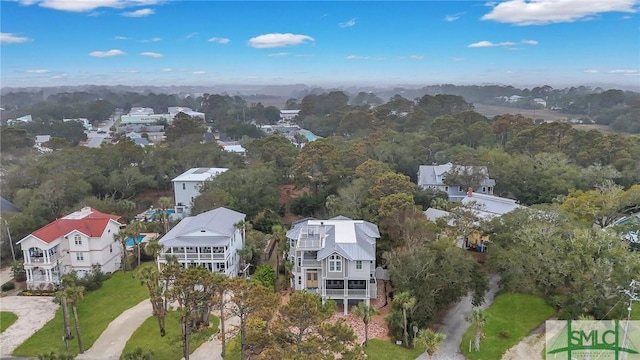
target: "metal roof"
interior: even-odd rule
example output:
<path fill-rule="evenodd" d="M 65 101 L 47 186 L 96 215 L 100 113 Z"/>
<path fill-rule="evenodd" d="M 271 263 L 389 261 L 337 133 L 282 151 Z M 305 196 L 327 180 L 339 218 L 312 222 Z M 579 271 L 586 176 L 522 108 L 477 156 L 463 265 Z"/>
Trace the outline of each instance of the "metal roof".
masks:
<path fill-rule="evenodd" d="M 236 224 L 244 220 L 247 215 L 222 207 L 196 215 L 183 218 L 180 222 L 159 240 L 160 244 L 167 246 L 189 246 L 212 245 L 212 246 L 226 244 L 236 231 Z"/>

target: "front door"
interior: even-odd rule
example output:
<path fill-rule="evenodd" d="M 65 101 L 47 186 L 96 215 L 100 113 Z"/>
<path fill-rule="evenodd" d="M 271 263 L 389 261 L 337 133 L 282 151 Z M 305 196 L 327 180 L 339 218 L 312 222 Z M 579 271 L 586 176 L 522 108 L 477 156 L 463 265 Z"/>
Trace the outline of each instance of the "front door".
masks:
<path fill-rule="evenodd" d="M 318 288 L 318 272 L 316 271 L 310 271 L 306 272 L 306 288 Z"/>

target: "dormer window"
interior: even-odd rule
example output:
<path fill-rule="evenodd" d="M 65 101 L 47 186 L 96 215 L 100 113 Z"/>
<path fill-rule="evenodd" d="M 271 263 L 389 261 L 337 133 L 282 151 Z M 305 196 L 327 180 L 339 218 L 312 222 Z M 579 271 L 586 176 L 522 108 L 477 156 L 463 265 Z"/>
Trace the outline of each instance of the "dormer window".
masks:
<path fill-rule="evenodd" d="M 82 245 L 82 240 L 80 235 L 75 235 L 74 237 L 74 241 L 75 245 Z"/>
<path fill-rule="evenodd" d="M 333 254 L 329 258 L 329 271 L 332 272 L 341 272 L 342 270 L 342 258 L 338 255 Z"/>

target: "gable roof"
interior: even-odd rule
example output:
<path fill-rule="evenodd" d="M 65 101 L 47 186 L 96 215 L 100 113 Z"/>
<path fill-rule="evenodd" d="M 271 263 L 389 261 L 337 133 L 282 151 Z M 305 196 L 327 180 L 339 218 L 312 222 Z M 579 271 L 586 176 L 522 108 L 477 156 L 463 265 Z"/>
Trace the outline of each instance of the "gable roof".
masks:
<path fill-rule="evenodd" d="M 303 231 L 303 229 L 313 229 L 317 235 L 324 234 L 322 241 L 322 249 L 318 250 L 317 260 L 321 260 L 335 253 L 339 254 L 349 260 L 375 260 L 375 252 L 376 240 L 380 235 L 377 225 L 361 220 L 355 220 L 342 216 L 338 216 L 327 220 L 323 220 L 309 219 L 295 223 L 293 228 L 287 232 L 287 238 L 298 239 Z"/>
<path fill-rule="evenodd" d="M 474 210 L 479 217 L 486 219 L 490 219 L 494 217 L 501 216 L 518 208 L 522 208 L 523 206 L 516 203 L 516 200 L 495 196 L 476 193 L 471 193 L 471 196 L 467 195 L 462 200 L 462 204 L 467 205 L 473 203 L 479 204 L 479 208 Z"/>
<path fill-rule="evenodd" d="M 423 165 L 419 166 L 418 177 L 418 185 L 439 185 L 444 184 L 444 179 L 447 173 L 451 171 L 454 166 L 451 162 L 441 165 Z M 491 186 L 495 185 L 495 181 L 492 181 L 489 177 L 488 171 L 486 166 L 469 166 L 459 165 L 458 168 L 466 171 L 475 168 L 479 170 L 484 176 L 482 183 L 482 185 L 487 185 Z"/>
<path fill-rule="evenodd" d="M 31 234 L 27 236 L 33 236 L 47 243 L 51 243 L 53 241 L 74 231 L 78 231 L 90 237 L 101 237 L 109 222 L 118 220 L 121 216 L 102 213 L 90 207 L 85 207 L 80 210 L 62 217 L 35 231 Z M 26 237 L 21 240 L 18 243 L 22 242 Z"/>
<path fill-rule="evenodd" d="M 222 207 L 193 216 L 185 217 L 173 228 L 159 240 L 160 244 L 167 246 L 198 246 L 205 245 L 212 246 L 225 245 L 234 234 L 236 230 L 235 224 L 244 220 L 247 215 Z"/>

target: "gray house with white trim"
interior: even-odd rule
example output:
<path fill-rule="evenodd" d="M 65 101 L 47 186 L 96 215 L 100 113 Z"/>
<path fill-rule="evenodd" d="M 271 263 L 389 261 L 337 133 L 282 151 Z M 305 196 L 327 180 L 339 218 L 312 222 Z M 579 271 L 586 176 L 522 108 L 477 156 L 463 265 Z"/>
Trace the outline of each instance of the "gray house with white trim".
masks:
<path fill-rule="evenodd" d="M 377 286 L 375 274 L 376 264 L 376 242 L 380 235 L 377 225 L 361 220 L 354 220 L 341 216 L 325 220 L 305 219 L 293 224 L 292 228 L 286 234 L 290 247 L 288 258 L 294 265 L 292 271 L 292 288 L 320 294 L 323 300 L 330 299 L 343 302 L 345 315 L 347 313 L 349 303 L 355 304 L 363 301 L 367 304 L 377 296 Z"/>
<path fill-rule="evenodd" d="M 454 171 L 472 176 L 480 176 L 478 189 L 473 189 L 474 193 L 493 195 L 494 188 L 496 183 L 494 179 L 489 178 L 487 167 L 483 166 L 457 166 L 450 163 L 440 165 L 423 165 L 419 167 L 417 184 L 423 189 L 435 189 L 447 193 L 449 201 L 454 202 L 461 201 L 467 194 L 469 189 L 464 184 L 445 184 L 445 180 L 448 174 Z"/>
<path fill-rule="evenodd" d="M 221 207 L 193 216 L 185 217 L 173 228 L 158 241 L 164 247 L 158 258 L 158 267 L 160 268 L 167 263 L 166 255 L 174 256 L 184 268 L 201 266 L 213 272 L 218 272 L 234 278 L 240 272 L 240 258 L 238 251 L 244 247 L 244 232 L 235 225 L 245 220 L 246 215 L 226 208 Z"/>

